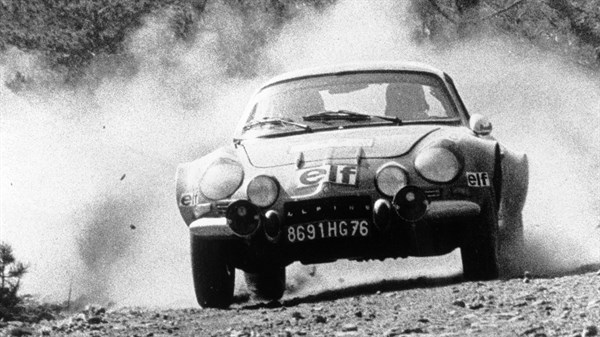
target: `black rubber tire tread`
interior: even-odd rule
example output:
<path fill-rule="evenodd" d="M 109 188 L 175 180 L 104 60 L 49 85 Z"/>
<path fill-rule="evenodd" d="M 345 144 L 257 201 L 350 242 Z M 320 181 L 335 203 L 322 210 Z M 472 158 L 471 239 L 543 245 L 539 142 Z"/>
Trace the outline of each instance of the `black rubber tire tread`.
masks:
<path fill-rule="evenodd" d="M 522 220 L 515 224 L 511 224 L 499 233 L 499 238 L 498 242 L 500 274 L 501 278 L 514 278 L 523 276 L 525 269 L 526 257 L 525 248 L 524 229 L 522 223 Z"/>
<path fill-rule="evenodd" d="M 245 272 L 245 278 L 248 289 L 250 291 L 258 298 L 266 300 L 279 300 L 283 295 L 286 283 L 286 274 L 285 267 L 277 267 L 273 268 L 266 268 L 253 273 Z"/>
<path fill-rule="evenodd" d="M 467 232 L 464 238 L 463 244 L 461 246 L 461 254 L 463 269 L 463 276 L 465 280 L 471 281 L 490 280 L 498 278 L 499 274 L 498 247 L 498 228 L 497 215 L 492 207 L 484 207 L 482 210 L 482 215 L 477 222 L 468 227 Z"/>
<path fill-rule="evenodd" d="M 191 258 L 193 279 L 196 297 L 199 305 L 204 308 L 226 308 L 230 306 L 233 300 L 235 272 L 235 269 L 227 263 L 228 247 L 228 241 L 207 240 L 191 234 Z"/>

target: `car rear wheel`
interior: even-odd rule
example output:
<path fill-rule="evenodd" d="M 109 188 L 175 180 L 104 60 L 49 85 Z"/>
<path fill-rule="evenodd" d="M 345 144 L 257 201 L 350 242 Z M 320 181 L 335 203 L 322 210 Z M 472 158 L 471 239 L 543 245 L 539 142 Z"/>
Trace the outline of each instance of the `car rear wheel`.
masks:
<path fill-rule="evenodd" d="M 463 277 L 468 281 L 489 280 L 497 278 L 499 273 L 498 262 L 498 230 L 497 217 L 490 208 L 486 212 L 484 211 L 480 220 L 475 223 L 468 229 L 461 247 L 461 254 L 463 269 Z"/>
<path fill-rule="evenodd" d="M 286 278 L 285 267 L 277 267 L 275 268 L 270 268 L 262 269 L 252 273 L 246 272 L 245 274 L 245 278 L 248 289 L 256 296 L 262 299 L 269 300 L 277 300 L 281 298 L 285 289 L 285 284 Z"/>
<path fill-rule="evenodd" d="M 235 270 L 227 261 L 228 249 L 228 241 L 207 240 L 191 234 L 191 258 L 193 279 L 196 297 L 199 305 L 204 308 L 227 308 L 233 301 Z"/>

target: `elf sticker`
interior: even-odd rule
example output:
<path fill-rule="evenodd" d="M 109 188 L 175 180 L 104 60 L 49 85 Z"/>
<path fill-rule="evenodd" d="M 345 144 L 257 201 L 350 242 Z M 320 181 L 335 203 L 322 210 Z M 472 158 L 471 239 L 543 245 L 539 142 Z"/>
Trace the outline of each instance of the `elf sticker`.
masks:
<path fill-rule="evenodd" d="M 487 172 L 466 172 L 467 183 L 469 187 L 489 187 L 490 185 L 490 180 L 489 176 Z"/>
<path fill-rule="evenodd" d="M 301 187 L 305 187 L 318 184 L 324 181 L 328 181 L 332 183 L 347 185 L 357 185 L 358 166 L 354 165 L 323 165 L 323 166 L 306 169 L 298 171 L 297 174 L 298 185 Z"/>

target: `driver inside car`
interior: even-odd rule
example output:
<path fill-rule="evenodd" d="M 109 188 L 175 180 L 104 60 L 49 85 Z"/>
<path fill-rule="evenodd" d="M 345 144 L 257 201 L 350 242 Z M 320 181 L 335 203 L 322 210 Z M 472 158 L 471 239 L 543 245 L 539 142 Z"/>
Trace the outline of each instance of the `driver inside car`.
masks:
<path fill-rule="evenodd" d="M 428 119 L 429 104 L 426 102 L 423 86 L 419 84 L 409 83 L 390 83 L 386 90 L 386 102 L 385 115 L 399 118 L 402 120 L 415 120 Z"/>

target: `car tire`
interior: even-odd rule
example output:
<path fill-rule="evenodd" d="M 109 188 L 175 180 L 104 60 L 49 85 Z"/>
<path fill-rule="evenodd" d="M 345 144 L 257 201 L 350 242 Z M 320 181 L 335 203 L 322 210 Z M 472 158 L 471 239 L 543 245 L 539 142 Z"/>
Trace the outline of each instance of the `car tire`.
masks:
<path fill-rule="evenodd" d="M 228 250 L 228 241 L 207 240 L 191 234 L 191 258 L 193 279 L 196 297 L 199 305 L 204 308 L 226 308 L 232 303 L 234 290 L 235 269 L 227 262 Z"/>
<path fill-rule="evenodd" d="M 498 278 L 499 274 L 498 251 L 498 228 L 497 217 L 494 211 L 490 207 L 482 212 L 482 216 L 478 221 L 467 228 L 461 248 L 461 254 L 463 269 L 463 276 L 465 280 L 472 281 L 489 280 Z"/>
<path fill-rule="evenodd" d="M 526 260 L 524 230 L 522 219 L 520 214 L 509 221 L 505 220 L 501 221 L 499 237 L 499 256 L 500 276 L 503 278 L 509 278 L 522 277 L 524 273 Z"/>
<path fill-rule="evenodd" d="M 259 270 L 253 273 L 245 272 L 245 278 L 248 289 L 251 292 L 258 298 L 266 300 L 279 300 L 283 295 L 285 289 L 286 277 L 285 267 L 279 268 L 272 268 Z"/>

